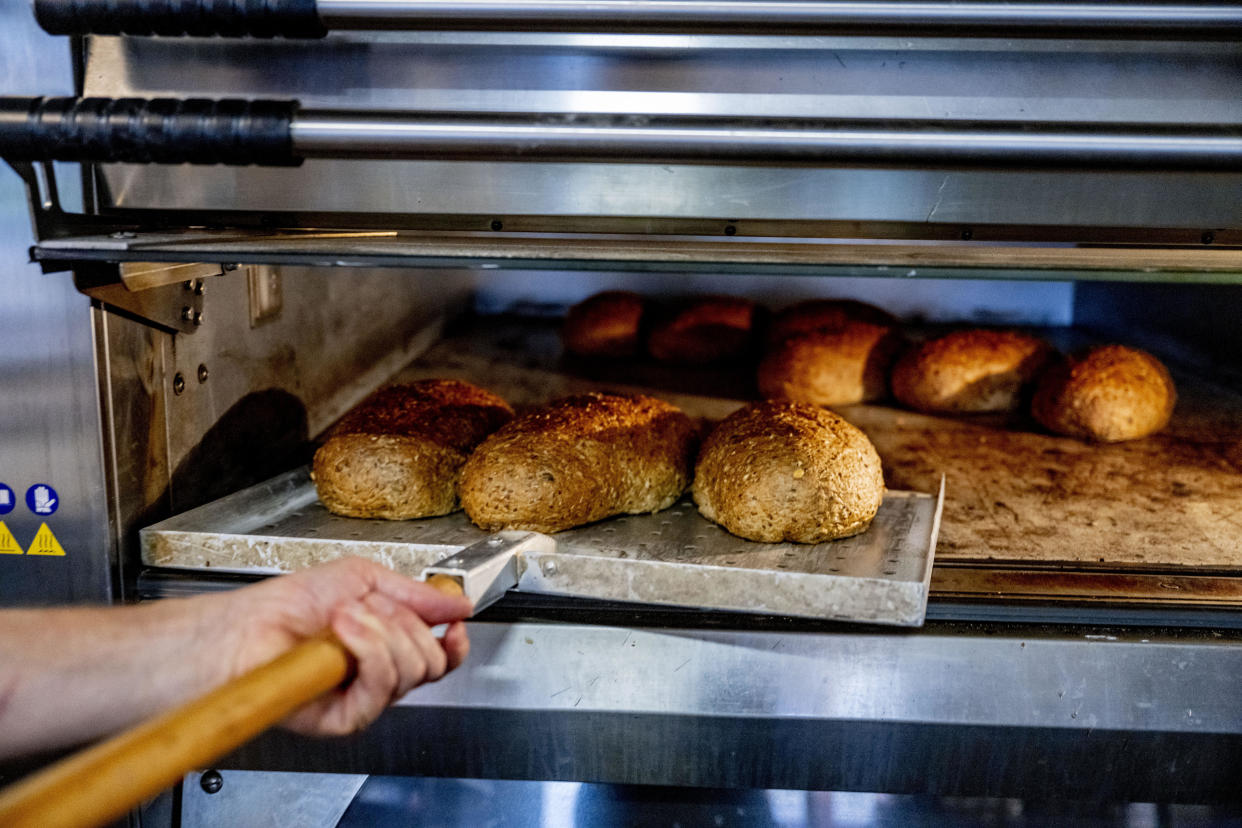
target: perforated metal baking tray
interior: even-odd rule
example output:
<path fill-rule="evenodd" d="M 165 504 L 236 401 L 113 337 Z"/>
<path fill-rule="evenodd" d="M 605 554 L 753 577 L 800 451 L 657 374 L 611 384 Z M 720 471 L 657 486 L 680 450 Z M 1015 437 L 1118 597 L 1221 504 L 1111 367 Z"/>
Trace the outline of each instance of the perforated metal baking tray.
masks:
<path fill-rule="evenodd" d="M 944 491 L 943 480 L 938 495 L 889 490 L 871 527 L 859 536 L 821 544 L 761 544 L 742 540 L 701 517 L 688 495 L 668 510 L 649 515 L 617 517 L 554 535 L 557 551 L 528 556 L 518 586 L 521 591 L 629 602 L 911 626 L 923 623 Z M 152 566 L 245 573 L 274 573 L 295 570 L 351 554 L 371 558 L 417 578 L 427 566 L 489 535 L 476 527 L 461 512 L 438 518 L 404 521 L 350 519 L 331 514 L 318 501 L 307 469 L 298 469 L 142 530 L 143 561 Z"/>

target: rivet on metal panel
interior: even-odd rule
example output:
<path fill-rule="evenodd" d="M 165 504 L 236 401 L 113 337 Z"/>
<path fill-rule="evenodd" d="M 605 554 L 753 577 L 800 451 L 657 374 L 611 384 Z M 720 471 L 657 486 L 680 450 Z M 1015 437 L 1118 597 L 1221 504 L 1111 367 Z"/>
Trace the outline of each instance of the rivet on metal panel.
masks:
<path fill-rule="evenodd" d="M 223 782 L 221 774 L 215 770 L 208 770 L 201 775 L 199 782 L 202 789 L 206 794 L 214 794 L 222 790 Z"/>
<path fill-rule="evenodd" d="M 557 566 L 555 560 L 545 560 L 542 567 L 545 576 L 552 576 L 556 574 L 557 570 Z"/>
<path fill-rule="evenodd" d="M 183 306 L 181 310 L 181 319 L 188 322 L 193 320 L 194 316 L 194 311 L 192 307 L 188 306 Z"/>
<path fill-rule="evenodd" d="M 197 375 L 199 383 L 205 383 L 209 376 L 209 370 L 205 364 L 199 364 L 197 371 Z"/>
<path fill-rule="evenodd" d="M 175 395 L 181 395 L 185 390 L 186 384 L 184 376 L 181 372 L 177 372 L 173 379 L 173 390 Z"/>
<path fill-rule="evenodd" d="M 203 323 L 203 313 L 200 311 L 194 311 L 191 319 L 192 323 L 196 326 L 201 326 Z"/>
<path fill-rule="evenodd" d="M 1204 245 L 1208 245 L 1212 244 L 1215 240 L 1215 234 L 1211 231 L 1206 231 L 1201 235 L 1201 240 Z"/>
<path fill-rule="evenodd" d="M 492 220 L 490 224 L 491 230 L 496 231 L 501 231 L 503 228 L 503 222 L 499 220 Z"/>

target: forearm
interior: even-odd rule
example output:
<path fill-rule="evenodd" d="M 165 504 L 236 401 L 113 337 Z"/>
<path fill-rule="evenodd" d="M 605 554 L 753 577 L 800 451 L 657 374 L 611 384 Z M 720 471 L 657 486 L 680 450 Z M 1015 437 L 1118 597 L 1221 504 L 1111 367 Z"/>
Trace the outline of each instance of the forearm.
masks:
<path fill-rule="evenodd" d="M 0 758 L 83 743 L 123 728 L 218 684 L 227 671 L 199 648 L 211 648 L 228 616 L 227 596 L 217 595 L 125 607 L 0 611 Z"/>

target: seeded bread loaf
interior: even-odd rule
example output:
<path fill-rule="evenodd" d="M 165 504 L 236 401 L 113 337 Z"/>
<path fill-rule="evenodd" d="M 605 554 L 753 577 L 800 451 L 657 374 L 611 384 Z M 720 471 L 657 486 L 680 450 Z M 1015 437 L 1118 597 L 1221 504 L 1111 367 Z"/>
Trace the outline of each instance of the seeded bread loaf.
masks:
<path fill-rule="evenodd" d="M 591 393 L 569 397 L 514 419 L 483 442 L 464 466 L 461 483 L 461 501 L 472 522 L 486 530 L 516 529 L 555 532 L 615 515 L 654 512 L 674 504 L 690 483 L 697 433 L 692 421 L 675 406 L 651 397 Z"/>
<path fill-rule="evenodd" d="M 773 346 L 759 364 L 757 381 L 761 396 L 770 399 L 781 399 L 818 405 L 835 406 L 881 399 L 887 395 L 889 369 L 901 343 L 900 335 L 895 328 L 859 321 L 848 321 L 839 327 L 815 330 L 792 336 Z"/>
<path fill-rule="evenodd" d="M 858 534 L 867 528 L 881 505 L 884 487 L 880 458 L 867 436 L 833 412 L 803 403 L 769 401 L 748 406 L 727 417 L 708 435 L 699 454 L 695 470 L 694 498 L 702 515 L 736 535 L 753 541 L 816 543 Z"/>
<path fill-rule="evenodd" d="M 656 360 L 685 364 L 706 364 L 744 356 L 750 351 L 758 309 L 753 301 L 736 297 L 716 296 L 696 299 L 654 325 L 648 340 L 648 351 Z"/>
<path fill-rule="evenodd" d="M 570 308 L 562 330 L 562 338 L 566 350 L 579 356 L 616 358 L 634 356 L 641 350 L 641 329 L 645 308 L 645 300 L 638 294 L 620 291 L 609 291 L 594 295 Z"/>
<path fill-rule="evenodd" d="M 312 474 L 321 502 L 332 512 L 349 517 L 403 519 L 444 515 L 459 508 L 457 489 L 461 469 L 473 447 L 514 415 L 510 406 L 498 396 L 470 384 L 454 380 L 429 380 L 383 388 L 345 415 L 314 456 Z"/>
<path fill-rule="evenodd" d="M 919 411 L 934 413 L 978 413 L 1016 410 L 1022 405 L 1023 393 L 1052 355 L 1052 348 L 1041 339 L 1013 331 L 972 329 L 955 332 L 914 346 L 898 359 L 892 371 L 891 384 L 894 397 L 903 404 Z"/>
<path fill-rule="evenodd" d="M 1078 357 L 1058 362 L 1041 376 L 1032 404 L 1033 416 L 1049 430 L 1072 437 L 1102 442 L 1114 442 L 1142 438 L 1163 429 L 1169 423 L 1176 401 L 1175 386 L 1165 366 L 1155 357 L 1143 351 L 1119 345 L 1108 345 L 1095 348 Z"/>

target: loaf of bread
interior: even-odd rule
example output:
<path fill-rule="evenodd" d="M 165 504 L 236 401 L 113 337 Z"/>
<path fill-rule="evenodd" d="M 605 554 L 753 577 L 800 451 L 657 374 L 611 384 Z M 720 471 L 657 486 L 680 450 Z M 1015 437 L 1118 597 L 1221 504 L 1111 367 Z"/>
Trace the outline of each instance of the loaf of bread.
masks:
<path fill-rule="evenodd" d="M 484 441 L 465 464 L 460 487 L 462 503 L 472 522 L 486 530 L 516 529 L 553 533 L 618 514 L 650 513 L 669 507 L 679 498 L 690 483 L 697 435 L 693 422 L 675 406 L 652 397 L 588 393 L 563 399 L 512 420 Z"/>
<path fill-rule="evenodd" d="M 1039 338 L 1016 332 L 980 329 L 970 329 L 956 332 L 924 342 L 906 351 L 897 361 L 892 371 L 891 386 L 894 397 L 903 404 L 917 410 L 932 413 L 973 413 L 1017 410 L 1022 405 L 1024 392 L 1052 355 L 1052 348 Z"/>
<path fill-rule="evenodd" d="M 768 330 L 766 338 L 769 348 L 791 337 L 824 330 L 840 330 L 852 322 L 862 322 L 889 328 L 897 328 L 898 320 L 887 312 L 873 305 L 856 300 L 819 299 L 803 301 L 788 307 L 777 314 Z"/>
<path fill-rule="evenodd" d="M 770 401 L 747 406 L 726 418 L 708 435 L 699 454 L 695 470 L 694 499 L 703 516 L 724 526 L 731 533 L 753 541 L 815 543 L 858 534 L 867 528 L 881 505 L 884 488 L 880 457 L 865 434 L 834 413 L 806 404 Z"/>
<path fill-rule="evenodd" d="M 383 388 L 344 416 L 314 456 L 312 474 L 321 503 L 333 513 L 351 517 L 403 519 L 444 515 L 460 507 L 457 491 L 461 469 L 472 449 L 488 435 L 514 415 L 504 399 L 468 383 L 454 380 L 426 380 Z"/>
<path fill-rule="evenodd" d="M 648 351 L 656 360 L 685 364 L 705 364 L 745 356 L 751 349 L 757 310 L 755 302 L 737 297 L 715 296 L 696 299 L 653 326 L 648 341 Z"/>
<path fill-rule="evenodd" d="M 563 343 L 568 352 L 582 356 L 617 358 L 634 356 L 640 352 L 645 301 L 639 294 L 621 291 L 609 291 L 594 295 L 570 308 L 562 330 Z"/>
<path fill-rule="evenodd" d="M 1163 429 L 1170 420 L 1176 400 L 1176 390 L 1167 369 L 1157 358 L 1143 351 L 1119 345 L 1109 345 L 1092 349 L 1079 357 L 1059 361 L 1040 377 L 1032 404 L 1032 412 L 1036 420 L 1053 432 L 1088 440 L 1114 442 L 1142 438 Z"/>
<path fill-rule="evenodd" d="M 789 337 L 773 346 L 759 363 L 757 380 L 761 396 L 770 399 L 781 399 L 820 405 L 835 406 L 881 399 L 887 395 L 889 369 L 901 343 L 900 333 L 894 328 L 861 321 L 848 321 L 839 327 L 820 329 Z"/>

